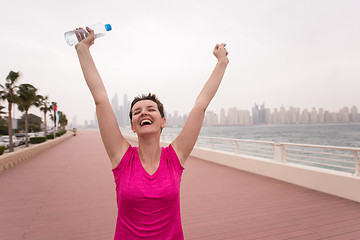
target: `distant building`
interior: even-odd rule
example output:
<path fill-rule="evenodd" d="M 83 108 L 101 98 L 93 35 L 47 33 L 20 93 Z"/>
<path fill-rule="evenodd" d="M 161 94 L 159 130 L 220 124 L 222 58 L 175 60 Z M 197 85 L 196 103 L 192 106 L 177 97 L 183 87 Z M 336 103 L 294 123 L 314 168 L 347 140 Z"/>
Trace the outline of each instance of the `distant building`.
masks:
<path fill-rule="evenodd" d="M 286 110 L 284 106 L 281 106 L 280 111 L 280 124 L 286 124 L 288 123 L 287 118 Z"/>
<path fill-rule="evenodd" d="M 318 123 L 318 115 L 316 110 L 315 107 L 313 107 L 311 112 L 310 115 L 310 122 L 311 124 L 315 124 Z"/>
<path fill-rule="evenodd" d="M 256 124 L 260 124 L 260 110 L 257 104 L 255 102 L 253 109 L 252 107 L 252 111 L 253 123 Z"/>
<path fill-rule="evenodd" d="M 220 125 L 227 125 L 228 122 L 227 121 L 226 112 L 225 114 L 225 109 L 223 108 L 221 109 L 220 118 Z"/>
<path fill-rule="evenodd" d="M 271 110 L 270 109 L 266 109 L 266 124 L 273 124 L 272 121 Z M 251 116 L 250 117 L 251 119 Z"/>
<path fill-rule="evenodd" d="M 123 101 L 123 107 L 121 112 L 119 113 L 121 113 L 123 117 L 122 118 L 122 122 L 123 126 L 130 126 L 130 120 L 129 116 L 130 108 L 130 104 L 131 104 L 128 99 L 127 94 L 124 94 Z"/>
<path fill-rule="evenodd" d="M 356 123 L 360 122 L 360 113 L 359 115 L 358 110 L 356 106 L 352 106 L 351 111 L 350 120 L 352 123 Z"/>
<path fill-rule="evenodd" d="M 212 111 L 208 111 L 206 112 L 205 121 L 205 125 L 208 126 L 213 126 L 218 125 L 218 116 Z"/>
<path fill-rule="evenodd" d="M 317 110 L 314 106 L 310 112 L 306 108 L 302 110 L 301 109 L 290 106 L 288 110 L 282 105 L 279 109 L 275 108 L 272 110 L 265 108 L 265 104 L 260 105 L 260 106 L 255 103 L 250 112 L 249 110 L 239 110 L 235 107 L 230 108 L 226 111 L 223 107 L 218 115 L 212 110 L 207 111 L 204 120 L 204 125 L 208 126 L 223 125 L 242 125 L 265 124 L 316 124 L 339 123 L 360 123 L 360 114 L 356 106 L 352 106 L 351 109 L 345 106 L 337 112 L 330 112 L 321 108 Z M 121 127 L 130 126 L 129 114 L 130 108 L 130 101 L 125 93 L 123 97 L 123 105 L 118 105 L 118 96 L 116 93 L 111 100 L 111 104 L 118 123 Z M 167 120 L 167 126 L 182 127 L 187 119 L 187 115 L 180 115 L 177 110 L 172 114 L 164 113 Z M 98 126 L 96 114 L 95 115 L 94 120 L 89 123 L 88 120 L 84 122 L 85 127 L 89 127 Z M 72 126 L 77 126 L 77 118 L 74 116 L 71 123 Z"/>
<path fill-rule="evenodd" d="M 341 109 L 339 113 L 339 121 L 342 123 L 346 123 L 350 122 L 350 112 L 348 107 L 345 107 Z"/>
<path fill-rule="evenodd" d="M 318 118 L 318 122 L 321 124 L 325 123 L 325 116 L 323 108 L 320 108 L 319 111 Z"/>
<path fill-rule="evenodd" d="M 229 108 L 228 111 L 228 115 L 227 119 L 228 121 L 228 125 L 238 125 L 238 119 L 237 108 L 235 107 L 233 108 Z"/>
<path fill-rule="evenodd" d="M 309 124 L 310 123 L 310 119 L 309 114 L 307 109 L 305 108 L 302 112 L 301 119 L 301 123 L 305 124 Z"/>
<path fill-rule="evenodd" d="M 277 108 L 274 108 L 271 117 L 272 121 L 271 119 L 272 124 L 280 124 L 280 119 Z"/>
<path fill-rule="evenodd" d="M 118 96 L 116 93 L 113 98 L 111 100 L 111 105 L 113 110 L 118 123 L 119 125 L 119 114 L 118 105 L 119 107 L 118 102 Z"/>
<path fill-rule="evenodd" d="M 251 124 L 251 120 L 250 113 L 248 110 L 238 110 L 238 124 L 241 125 L 249 125 Z"/>
<path fill-rule="evenodd" d="M 267 113 L 265 108 L 265 104 L 262 104 L 260 107 L 255 103 L 253 108 L 252 109 L 253 124 L 266 124 L 267 122 L 267 118 L 266 120 Z"/>

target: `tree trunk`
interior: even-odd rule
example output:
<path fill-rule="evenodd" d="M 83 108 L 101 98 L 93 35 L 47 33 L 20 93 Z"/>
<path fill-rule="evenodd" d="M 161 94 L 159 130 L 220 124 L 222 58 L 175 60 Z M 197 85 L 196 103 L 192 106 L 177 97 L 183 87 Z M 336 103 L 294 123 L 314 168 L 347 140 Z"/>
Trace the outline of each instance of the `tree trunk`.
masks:
<path fill-rule="evenodd" d="M 26 147 L 28 147 L 28 110 L 26 110 L 25 113 L 25 127 L 26 139 L 25 143 L 26 141 Z"/>
<path fill-rule="evenodd" d="M 13 144 L 13 140 L 12 135 L 13 137 L 12 130 L 12 102 L 8 102 L 8 111 L 9 109 L 8 116 L 8 127 L 9 143 L 9 151 L 12 152 L 14 151 Z"/>
<path fill-rule="evenodd" d="M 44 133 L 44 137 L 48 136 L 47 135 L 47 126 L 46 115 L 46 111 L 44 111 L 44 128 L 45 126 Z"/>

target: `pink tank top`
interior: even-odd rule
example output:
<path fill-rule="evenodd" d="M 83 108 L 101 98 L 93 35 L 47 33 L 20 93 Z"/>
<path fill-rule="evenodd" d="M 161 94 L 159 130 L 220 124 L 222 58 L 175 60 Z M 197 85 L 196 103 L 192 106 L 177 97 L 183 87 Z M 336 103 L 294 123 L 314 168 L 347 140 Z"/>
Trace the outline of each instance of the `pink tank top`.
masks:
<path fill-rule="evenodd" d="M 138 154 L 137 147 L 130 146 L 117 167 L 113 171 L 116 187 L 118 214 L 114 240 L 127 239 L 169 239 L 173 240 L 184 239 L 181 222 L 180 209 L 180 185 L 183 169 L 175 152 L 171 145 L 162 149 L 160 163 L 156 172 L 151 175 L 145 171 L 142 165 Z"/>

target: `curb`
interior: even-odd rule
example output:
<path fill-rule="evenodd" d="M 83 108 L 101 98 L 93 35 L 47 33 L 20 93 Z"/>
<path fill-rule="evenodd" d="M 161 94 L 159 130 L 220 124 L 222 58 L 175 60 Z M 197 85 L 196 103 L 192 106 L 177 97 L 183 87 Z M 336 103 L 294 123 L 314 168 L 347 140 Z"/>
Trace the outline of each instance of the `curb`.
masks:
<path fill-rule="evenodd" d="M 0 174 L 4 173 L 4 172 L 13 167 L 20 164 L 26 160 L 31 158 L 38 154 L 47 150 L 54 146 L 55 146 L 64 141 L 69 139 L 74 135 L 72 131 L 67 131 L 67 133 L 62 136 L 59 137 L 54 139 L 50 139 L 45 142 L 39 144 L 29 145 L 29 147 L 26 147 L 13 152 L 7 153 L 4 154 L 0 156 Z"/>

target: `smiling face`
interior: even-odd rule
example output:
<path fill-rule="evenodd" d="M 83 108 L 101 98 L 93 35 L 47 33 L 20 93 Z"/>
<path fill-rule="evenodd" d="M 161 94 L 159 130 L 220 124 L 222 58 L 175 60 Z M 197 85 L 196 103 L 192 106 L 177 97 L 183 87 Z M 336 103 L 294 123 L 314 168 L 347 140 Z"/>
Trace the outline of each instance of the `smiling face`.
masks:
<path fill-rule="evenodd" d="M 157 105 L 154 101 L 150 100 L 142 100 L 135 103 L 131 110 L 132 118 L 131 125 L 131 129 L 139 135 L 143 134 L 156 133 L 161 133 L 162 128 L 164 128 L 166 122 L 165 118 L 161 116 L 160 112 Z"/>

